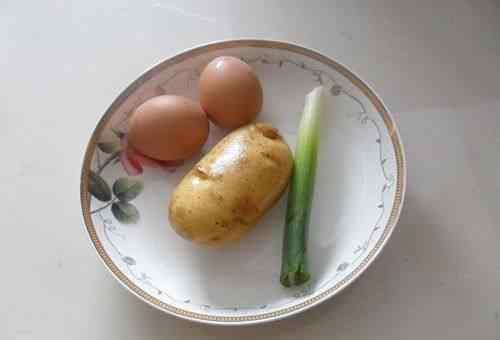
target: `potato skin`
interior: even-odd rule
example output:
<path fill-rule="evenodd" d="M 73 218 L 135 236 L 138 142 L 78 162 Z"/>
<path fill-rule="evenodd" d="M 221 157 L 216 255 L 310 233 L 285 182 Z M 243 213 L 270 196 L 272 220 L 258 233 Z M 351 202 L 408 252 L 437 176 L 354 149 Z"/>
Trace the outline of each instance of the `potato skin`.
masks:
<path fill-rule="evenodd" d="M 283 193 L 291 176 L 293 159 L 291 151 L 276 129 L 269 124 L 259 123 L 245 126 L 232 132 L 221 140 L 209 153 L 205 155 L 181 181 L 173 192 L 169 206 L 169 220 L 176 232 L 185 238 L 201 244 L 216 246 L 239 239 L 247 230 L 254 226 L 263 215 L 270 209 Z"/>

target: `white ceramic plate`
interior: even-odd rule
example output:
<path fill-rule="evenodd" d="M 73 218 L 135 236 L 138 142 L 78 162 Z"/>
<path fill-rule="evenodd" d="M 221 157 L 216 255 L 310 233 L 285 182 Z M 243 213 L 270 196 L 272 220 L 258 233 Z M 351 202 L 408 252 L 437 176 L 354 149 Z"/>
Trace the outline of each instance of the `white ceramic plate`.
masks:
<path fill-rule="evenodd" d="M 98 124 L 87 147 L 81 178 L 81 198 L 84 220 L 92 241 L 106 266 L 123 285 L 144 301 L 168 313 L 194 321 L 217 324 L 249 324 L 279 319 L 305 310 L 337 294 L 363 272 L 381 250 L 394 228 L 401 209 L 405 185 L 405 165 L 401 142 L 394 123 L 384 104 L 364 82 L 344 66 L 312 50 L 282 42 L 255 40 L 237 40 L 214 43 L 188 50 L 162 62 L 139 77 L 116 99 Z M 128 177 L 120 160 L 120 149 L 110 130 L 126 131 L 126 123 L 131 111 L 147 99 L 160 94 L 178 94 L 196 98 L 199 73 L 206 63 L 219 55 L 231 55 L 240 57 L 250 64 L 259 76 L 264 92 L 264 108 L 257 120 L 271 122 L 279 129 L 293 150 L 296 140 L 297 128 L 306 93 L 321 83 L 328 89 L 328 109 L 324 119 L 308 248 L 312 280 L 305 286 L 287 290 L 279 284 L 280 266 L 286 195 L 241 242 L 219 249 L 204 248 L 182 239 L 171 229 L 166 213 L 169 195 L 197 158 L 171 172 L 146 168 L 134 177 Z M 211 125 L 210 137 L 204 151 L 219 140 L 223 133 Z M 128 203 L 119 204 L 119 199 L 127 196 Z M 89 194 L 89 186 L 93 186 L 94 195 Z"/>

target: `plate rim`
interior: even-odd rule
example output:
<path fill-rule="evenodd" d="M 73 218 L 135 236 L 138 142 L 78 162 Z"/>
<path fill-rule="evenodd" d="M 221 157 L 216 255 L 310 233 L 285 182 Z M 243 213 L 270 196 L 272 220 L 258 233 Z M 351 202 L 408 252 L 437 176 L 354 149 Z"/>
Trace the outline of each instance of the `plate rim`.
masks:
<path fill-rule="evenodd" d="M 261 39 L 250 39 L 246 38 L 214 41 L 187 49 L 164 59 L 147 69 L 118 95 L 104 113 L 94 129 L 86 147 L 80 177 L 80 199 L 83 218 L 89 239 L 105 266 L 118 282 L 137 297 L 157 309 L 180 318 L 201 323 L 220 325 L 244 325 L 262 323 L 281 319 L 302 312 L 327 300 L 340 293 L 357 279 L 370 265 L 378 256 L 390 238 L 398 222 L 403 206 L 407 182 L 407 167 L 403 144 L 397 127 L 391 114 L 386 105 L 371 86 L 349 68 L 335 59 L 327 56 L 316 50 L 296 43 L 285 41 Z M 332 287 L 319 294 L 313 295 L 301 303 L 296 304 L 273 311 L 252 315 L 230 316 L 216 315 L 189 311 L 164 302 L 154 297 L 133 283 L 117 266 L 105 250 L 99 239 L 94 225 L 90 215 L 90 195 L 88 191 L 88 176 L 92 159 L 97 143 L 97 139 L 114 112 L 132 92 L 154 76 L 158 70 L 175 64 L 201 52 L 209 52 L 217 50 L 237 47 L 276 48 L 308 57 L 332 67 L 345 77 L 365 95 L 376 108 L 389 132 L 396 160 L 396 189 L 390 215 L 379 240 L 360 263 L 340 281 Z"/>

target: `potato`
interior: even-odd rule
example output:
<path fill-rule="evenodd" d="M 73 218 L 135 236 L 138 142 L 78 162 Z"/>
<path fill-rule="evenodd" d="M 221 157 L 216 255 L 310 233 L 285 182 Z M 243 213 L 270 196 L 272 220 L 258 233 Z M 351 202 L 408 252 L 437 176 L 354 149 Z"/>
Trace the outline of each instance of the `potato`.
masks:
<path fill-rule="evenodd" d="M 181 181 L 172 194 L 169 209 L 169 217 L 171 224 L 178 234 L 185 238 L 201 244 L 217 246 L 238 239 L 258 221 L 274 204 L 284 192 L 292 172 L 293 158 L 289 148 L 276 129 L 269 124 L 259 123 L 245 126 L 227 135 L 207 154 L 193 168 Z"/>

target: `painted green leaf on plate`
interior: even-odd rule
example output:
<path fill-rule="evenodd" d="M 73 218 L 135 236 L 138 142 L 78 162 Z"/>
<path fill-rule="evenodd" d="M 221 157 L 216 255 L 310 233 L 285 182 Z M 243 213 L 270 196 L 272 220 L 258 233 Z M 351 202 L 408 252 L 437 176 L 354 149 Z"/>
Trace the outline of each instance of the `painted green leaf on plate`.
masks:
<path fill-rule="evenodd" d="M 117 137 L 121 139 L 121 138 L 125 136 L 125 133 L 117 129 L 113 128 L 111 130 Z"/>
<path fill-rule="evenodd" d="M 330 92 L 333 96 L 337 96 L 341 94 L 342 90 L 342 87 L 339 85 L 336 84 L 334 85 L 330 88 Z"/>
<path fill-rule="evenodd" d="M 136 263 L 135 259 L 129 256 L 124 256 L 122 259 L 126 264 L 131 265 L 135 265 Z"/>
<path fill-rule="evenodd" d="M 135 179 L 123 177 L 116 180 L 113 185 L 113 192 L 117 198 L 121 201 L 126 202 L 130 201 L 137 197 L 143 190 L 143 185 L 142 181 Z"/>
<path fill-rule="evenodd" d="M 102 177 L 93 171 L 91 169 L 89 176 L 89 187 L 88 189 L 91 195 L 102 202 L 106 202 L 110 201 L 112 197 L 110 187 Z"/>
<path fill-rule="evenodd" d="M 344 262 L 342 263 L 337 267 L 337 271 L 343 271 L 348 268 L 349 264 L 350 263 Z"/>
<path fill-rule="evenodd" d="M 124 224 L 128 224 L 137 223 L 140 218 L 139 212 L 135 206 L 129 203 L 120 201 L 112 204 L 111 210 L 115 218 L 120 222 Z"/>
<path fill-rule="evenodd" d="M 101 142 L 97 144 L 98 148 L 103 152 L 108 154 L 112 154 L 121 150 L 119 142 Z"/>

